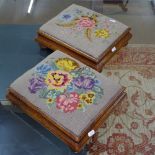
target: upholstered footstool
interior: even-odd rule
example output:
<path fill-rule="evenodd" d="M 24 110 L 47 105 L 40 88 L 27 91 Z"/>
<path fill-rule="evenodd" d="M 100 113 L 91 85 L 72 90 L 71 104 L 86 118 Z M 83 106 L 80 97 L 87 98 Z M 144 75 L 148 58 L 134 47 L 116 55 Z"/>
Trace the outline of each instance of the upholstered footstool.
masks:
<path fill-rule="evenodd" d="M 40 47 L 45 47 L 49 48 L 53 50 L 59 50 L 70 55 L 79 60 L 88 66 L 89 66 L 100 72 L 105 64 L 119 49 L 128 44 L 128 41 L 131 37 L 130 28 L 127 26 L 113 19 L 78 5 L 73 4 L 59 14 L 54 18 L 49 21 L 40 27 L 36 40 L 42 46 Z"/>
<path fill-rule="evenodd" d="M 41 62 L 21 76 L 15 81 L 11 84 L 8 90 L 7 98 L 14 104 L 21 108 L 24 112 L 37 121 L 51 132 L 58 137 L 67 144 L 68 144 L 71 149 L 77 152 L 79 152 L 86 143 L 90 137 L 94 135 L 96 130 L 98 129 L 108 116 L 111 112 L 114 107 L 123 99 L 125 95 L 124 90 L 120 85 L 116 83 L 92 69 L 86 66 L 80 62 L 65 54 L 59 51 L 58 51 L 51 54 Z"/>

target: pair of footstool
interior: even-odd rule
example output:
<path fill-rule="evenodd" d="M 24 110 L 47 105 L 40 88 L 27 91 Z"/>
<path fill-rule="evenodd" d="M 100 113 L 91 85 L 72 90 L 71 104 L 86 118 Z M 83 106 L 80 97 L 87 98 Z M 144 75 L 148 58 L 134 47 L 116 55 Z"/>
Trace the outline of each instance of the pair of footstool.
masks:
<path fill-rule="evenodd" d="M 11 102 L 19 107 L 27 114 L 46 128 L 52 133 L 66 143 L 70 148 L 76 152 L 79 152 L 111 113 L 113 109 L 126 95 L 123 88 L 118 84 L 99 73 L 104 65 L 116 51 L 126 44 L 131 35 L 128 27 L 114 20 L 80 6 L 72 5 L 57 16 L 41 27 L 38 33 L 37 41 L 43 46 L 53 49 L 59 49 L 55 51 L 42 61 L 13 82 L 8 89 L 7 97 Z"/>

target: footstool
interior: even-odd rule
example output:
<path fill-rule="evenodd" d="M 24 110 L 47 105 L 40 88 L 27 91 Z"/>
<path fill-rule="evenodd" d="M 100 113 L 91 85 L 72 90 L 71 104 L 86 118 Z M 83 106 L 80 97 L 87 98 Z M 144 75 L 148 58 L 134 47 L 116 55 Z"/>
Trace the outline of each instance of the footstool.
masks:
<path fill-rule="evenodd" d="M 78 61 L 68 55 L 63 53 L 59 51 L 55 51 L 42 61 L 34 67 L 21 76 L 11 84 L 8 90 L 7 98 L 14 104 L 19 107 L 27 114 L 46 128 L 52 133 L 63 141 L 74 151 L 79 152 L 83 147 L 86 143 L 90 137 L 94 135 L 96 130 L 98 129 L 108 116 L 112 110 L 125 96 L 124 89 L 118 84 Z"/>
<path fill-rule="evenodd" d="M 127 45 L 128 41 L 131 37 L 130 28 L 127 26 L 113 19 L 78 5 L 73 4 L 56 16 L 40 27 L 37 35 L 36 40 L 42 47 L 49 48 L 53 50 L 60 50 L 65 53 L 66 53 L 79 60 L 88 66 L 89 66 L 100 72 L 109 59 L 121 48 Z"/>

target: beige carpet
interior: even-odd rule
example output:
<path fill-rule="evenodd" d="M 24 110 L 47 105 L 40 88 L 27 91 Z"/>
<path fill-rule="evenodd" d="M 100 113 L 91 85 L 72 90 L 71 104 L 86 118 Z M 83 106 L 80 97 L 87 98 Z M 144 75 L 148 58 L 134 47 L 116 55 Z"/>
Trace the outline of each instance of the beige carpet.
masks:
<path fill-rule="evenodd" d="M 121 53 L 116 55 L 112 60 L 108 63 L 103 71 L 103 74 L 112 79 L 116 81 L 126 88 L 127 98 L 123 100 L 121 104 L 117 107 L 98 131 L 96 135 L 92 141 L 88 144 L 89 152 L 88 154 L 95 155 L 155 155 L 155 45 L 133 45 L 124 49 L 123 49 Z"/>

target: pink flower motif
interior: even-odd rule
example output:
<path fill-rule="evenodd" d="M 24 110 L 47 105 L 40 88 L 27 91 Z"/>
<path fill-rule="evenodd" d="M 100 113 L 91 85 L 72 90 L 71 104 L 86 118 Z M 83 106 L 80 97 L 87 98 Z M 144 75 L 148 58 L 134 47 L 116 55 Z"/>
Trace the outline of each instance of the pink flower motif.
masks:
<path fill-rule="evenodd" d="M 64 110 L 62 111 L 66 113 L 68 112 L 72 112 L 76 110 L 78 106 L 79 100 L 79 96 L 76 92 L 72 92 L 69 94 L 65 94 L 59 95 L 56 99 L 56 107 L 59 109 Z"/>
<path fill-rule="evenodd" d="M 77 23 L 79 27 L 87 28 L 91 28 L 95 27 L 96 22 L 92 19 L 91 19 L 88 17 L 84 17 L 80 18 L 77 22 Z"/>
<path fill-rule="evenodd" d="M 109 137 L 107 143 L 107 154 L 110 155 L 135 155 L 135 152 L 133 139 L 125 134 L 121 133 L 113 133 L 115 134 L 111 134 L 113 135 Z"/>

